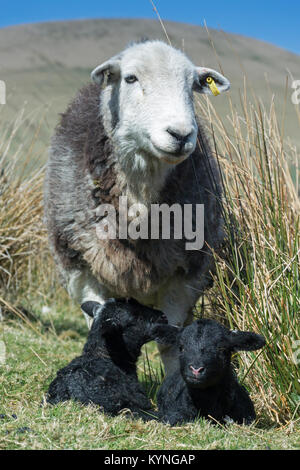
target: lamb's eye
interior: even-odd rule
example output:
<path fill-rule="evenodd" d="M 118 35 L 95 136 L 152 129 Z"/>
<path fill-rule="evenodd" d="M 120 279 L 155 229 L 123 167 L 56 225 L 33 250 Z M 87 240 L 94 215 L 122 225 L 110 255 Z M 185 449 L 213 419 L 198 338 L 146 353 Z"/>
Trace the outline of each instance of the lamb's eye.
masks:
<path fill-rule="evenodd" d="M 129 75 L 125 77 L 125 81 L 130 84 L 134 83 L 134 82 L 138 81 L 137 77 L 134 75 Z"/>

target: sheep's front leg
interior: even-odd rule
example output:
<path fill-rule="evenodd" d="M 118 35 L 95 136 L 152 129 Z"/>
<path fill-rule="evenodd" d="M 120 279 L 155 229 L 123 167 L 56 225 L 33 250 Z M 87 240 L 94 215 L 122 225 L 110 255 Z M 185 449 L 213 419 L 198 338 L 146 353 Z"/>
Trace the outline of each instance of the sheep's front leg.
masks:
<path fill-rule="evenodd" d="M 67 280 L 67 289 L 70 297 L 81 305 L 83 302 L 90 301 L 95 301 L 101 304 L 105 303 L 106 300 L 111 297 L 110 293 L 97 281 L 88 268 L 80 270 L 80 269 L 73 270 L 68 273 Z M 89 330 L 92 323 L 92 318 L 83 311 Z"/>
<path fill-rule="evenodd" d="M 193 318 L 192 310 L 200 294 L 198 290 L 190 286 L 188 282 L 180 279 L 172 281 L 168 286 L 167 289 L 160 293 L 157 307 L 164 312 L 168 319 L 169 324 L 181 327 L 192 322 Z M 158 347 L 164 367 L 166 376 L 170 374 L 176 370 L 178 366 L 178 353 L 175 346 L 171 346 L 158 344 Z"/>

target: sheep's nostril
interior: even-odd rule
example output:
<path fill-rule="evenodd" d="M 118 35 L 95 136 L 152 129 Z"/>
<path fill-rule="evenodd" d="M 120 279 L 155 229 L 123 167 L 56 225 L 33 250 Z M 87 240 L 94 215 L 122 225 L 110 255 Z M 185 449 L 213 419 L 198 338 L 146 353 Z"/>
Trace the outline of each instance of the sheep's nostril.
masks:
<path fill-rule="evenodd" d="M 191 365 L 190 364 L 190 369 L 191 369 L 193 374 L 197 377 L 199 374 L 204 372 L 205 368 L 203 367 L 195 368 Z"/>
<path fill-rule="evenodd" d="M 175 129 L 169 127 L 168 129 L 167 127 L 167 132 L 173 137 L 180 143 L 182 144 L 185 143 L 189 136 L 190 136 L 191 132 L 185 133 L 187 132 L 180 132 L 179 130 Z"/>

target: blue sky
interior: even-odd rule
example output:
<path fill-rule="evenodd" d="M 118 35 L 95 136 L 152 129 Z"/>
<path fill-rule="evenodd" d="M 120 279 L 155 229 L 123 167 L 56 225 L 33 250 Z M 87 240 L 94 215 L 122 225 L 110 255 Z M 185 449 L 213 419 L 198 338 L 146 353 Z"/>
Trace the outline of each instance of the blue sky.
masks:
<path fill-rule="evenodd" d="M 287 1 L 279 0 L 223 1 L 219 0 L 154 0 L 162 19 L 202 25 L 205 19 L 208 26 L 216 28 L 221 28 L 229 32 L 237 33 L 267 41 L 300 54 L 300 0 L 294 0 Z M 118 18 L 157 18 L 149 0 L 24 0 L 5 1 L 0 0 L 0 27 L 23 23 L 72 19 L 113 17 Z"/>

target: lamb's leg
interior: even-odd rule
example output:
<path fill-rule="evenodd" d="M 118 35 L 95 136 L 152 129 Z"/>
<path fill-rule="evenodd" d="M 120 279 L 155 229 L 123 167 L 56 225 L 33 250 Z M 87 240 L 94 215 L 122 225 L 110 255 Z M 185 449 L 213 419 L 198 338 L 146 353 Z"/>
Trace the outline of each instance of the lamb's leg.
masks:
<path fill-rule="evenodd" d="M 81 270 L 77 269 L 68 272 L 67 279 L 67 289 L 70 296 L 73 299 L 81 305 L 83 302 L 90 301 L 94 301 L 98 302 L 102 304 L 111 296 L 107 290 L 97 281 L 88 268 L 86 268 Z M 83 311 L 89 330 L 92 323 L 92 318 Z"/>
<path fill-rule="evenodd" d="M 239 424 L 245 424 L 249 425 L 255 420 L 256 416 L 254 406 L 250 397 L 247 391 L 244 387 L 237 383 L 231 387 L 235 390 L 234 398 L 233 403 L 232 401 L 231 406 L 227 412 L 227 420 L 224 418 L 224 422 L 228 421 L 228 417 Z"/>
<path fill-rule="evenodd" d="M 164 312 L 168 319 L 168 323 L 179 327 L 191 323 L 193 320 L 192 310 L 199 296 L 199 291 L 190 287 L 182 280 L 177 280 L 172 282 L 164 292 L 160 295 L 157 307 Z M 171 346 L 158 344 L 158 348 L 163 362 L 166 376 L 170 374 L 176 370 L 178 366 L 178 355 L 175 346 Z"/>

